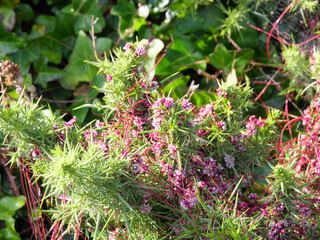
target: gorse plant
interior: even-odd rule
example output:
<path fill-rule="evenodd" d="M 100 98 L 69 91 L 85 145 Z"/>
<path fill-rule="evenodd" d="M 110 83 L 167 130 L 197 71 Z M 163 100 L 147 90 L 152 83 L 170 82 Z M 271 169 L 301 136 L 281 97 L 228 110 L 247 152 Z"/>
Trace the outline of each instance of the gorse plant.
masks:
<path fill-rule="evenodd" d="M 155 57 L 161 47 L 152 48 L 159 40 L 126 43 L 123 49 L 118 48 L 108 58 L 89 63 L 98 67 L 105 78 L 105 84 L 97 89 L 104 94 L 103 100 L 92 105 L 101 110 L 103 120 L 96 120 L 81 128 L 77 125 L 75 117 L 65 123 L 59 118 L 29 101 L 22 102 L 23 94 L 19 100 L 8 105 L 3 94 L 0 121 L 0 129 L 5 138 L 4 143 L 6 148 L 15 152 L 11 161 L 33 171 L 33 181 L 42 182 L 38 197 L 42 199 L 39 206 L 54 220 L 51 237 L 62 236 L 67 233 L 86 238 L 103 239 L 255 239 L 262 238 L 279 239 L 295 236 L 315 236 L 317 225 L 317 213 L 312 214 L 312 219 L 303 226 L 306 214 L 297 209 L 295 204 L 302 204 L 306 210 L 320 208 L 304 190 L 311 184 L 302 182 L 292 169 L 286 166 L 278 165 L 272 168 L 268 187 L 262 191 L 254 187 L 255 181 L 253 174 L 257 169 L 268 172 L 267 162 L 272 159 L 271 154 L 274 150 L 271 144 L 276 135 L 275 124 L 280 113 L 270 110 L 266 119 L 247 116 L 246 111 L 253 106 L 250 100 L 252 92 L 248 82 L 239 84 L 234 69 L 225 81 L 221 81 L 211 102 L 198 108 L 190 100 L 197 88 L 192 84 L 189 91 L 180 99 L 174 99 L 157 91 L 158 83 L 153 80 Z M 286 229 L 293 221 L 294 227 Z"/>

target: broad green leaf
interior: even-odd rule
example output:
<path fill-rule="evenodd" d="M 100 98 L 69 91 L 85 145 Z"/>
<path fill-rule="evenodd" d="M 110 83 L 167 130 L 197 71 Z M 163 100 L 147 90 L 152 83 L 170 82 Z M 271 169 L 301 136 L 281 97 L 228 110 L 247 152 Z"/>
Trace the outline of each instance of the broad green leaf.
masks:
<path fill-rule="evenodd" d="M 40 25 L 43 25 L 45 29 L 45 33 L 51 32 L 54 31 L 55 27 L 56 21 L 55 17 L 48 15 L 40 15 L 36 18 L 35 22 Z"/>
<path fill-rule="evenodd" d="M 45 88 L 47 87 L 47 83 L 54 80 L 60 79 L 66 75 L 64 71 L 59 69 L 47 66 L 46 64 L 42 62 L 43 63 L 37 64 L 35 64 L 35 69 L 38 73 L 38 75 L 34 82 L 37 84 L 39 84 L 43 87 L 41 88 Z"/>
<path fill-rule="evenodd" d="M 129 29 L 133 26 L 134 20 L 137 14 L 137 11 L 134 5 L 126 0 L 120 0 L 116 6 L 112 8 L 111 13 L 113 15 L 119 16 L 119 27 L 118 25 L 120 35 L 123 35 L 127 29 Z"/>
<path fill-rule="evenodd" d="M 241 50 L 236 52 L 235 61 L 235 68 L 246 65 L 252 59 L 254 55 L 254 50 L 250 49 L 243 49 Z"/>
<path fill-rule="evenodd" d="M 256 25 L 250 17 L 244 21 L 239 24 L 243 27 L 241 31 L 233 31 L 231 38 L 237 43 L 239 47 L 244 48 L 250 48 L 252 49 L 258 46 L 259 40 L 258 33 L 259 32 L 254 29 L 250 27 L 249 27 L 247 23 L 249 22 L 254 25 Z"/>
<path fill-rule="evenodd" d="M 29 36 L 28 35 L 28 40 L 32 40 L 38 38 L 39 38 L 45 35 L 45 26 L 43 25 L 35 24 L 32 26 L 32 30 Z"/>
<path fill-rule="evenodd" d="M 0 8 L 3 8 L 14 9 L 16 5 L 17 1 L 11 0 L 1 0 L 0 3 Z"/>
<path fill-rule="evenodd" d="M 23 74 L 24 74 L 28 73 L 30 66 L 31 63 L 39 59 L 39 55 L 31 49 L 30 48 L 29 46 L 26 47 L 14 53 L 10 56 L 10 59 L 19 66 L 22 73 Z"/>
<path fill-rule="evenodd" d="M 62 55 L 61 50 L 61 44 L 62 43 L 55 39 L 58 37 L 54 33 L 50 33 L 46 35 L 37 39 L 30 41 L 29 44 L 28 48 L 35 53 L 39 55 L 40 55 L 40 57 L 44 59 L 47 58 L 49 63 L 59 64 L 61 60 Z"/>
<path fill-rule="evenodd" d="M 77 101 L 73 102 L 69 108 L 71 111 L 73 116 L 76 116 L 77 118 L 78 123 L 82 123 L 84 122 L 90 108 L 86 107 L 75 109 L 75 108 L 83 106 L 85 104 L 91 103 L 92 102 L 92 98 L 95 98 L 98 94 L 99 93 L 96 89 L 92 88 L 86 96 L 79 95 L 75 97 L 75 100 L 85 99 L 82 101 Z M 101 77 L 103 78 L 102 75 Z M 96 77 L 98 77 L 97 75 Z"/>
<path fill-rule="evenodd" d="M 5 222 L 6 228 L 0 230 L 0 239 L 7 240 L 21 240 L 20 236 L 19 235 L 16 231 L 14 227 L 15 223 L 15 220 L 13 218 L 9 218 L 5 220 Z"/>
<path fill-rule="evenodd" d="M 69 59 L 69 63 L 64 70 L 66 75 L 60 82 L 62 86 L 68 89 L 75 89 L 79 82 L 91 82 L 93 78 L 97 72 L 97 68 L 84 62 L 86 60 L 94 60 L 94 56 L 92 42 L 90 38 L 82 31 L 80 31 L 73 51 Z"/>
<path fill-rule="evenodd" d="M 177 32 L 184 33 L 193 33 L 199 31 L 207 31 L 211 33 L 214 33 L 218 31 L 218 29 L 222 24 L 221 18 L 222 19 L 224 19 L 224 15 L 219 8 L 214 5 L 210 5 L 206 6 L 203 6 L 198 8 L 197 13 L 195 14 L 190 13 L 185 16 L 181 18 L 178 18 L 172 25 L 172 27 L 177 34 Z"/>
<path fill-rule="evenodd" d="M 187 88 L 187 85 L 190 78 L 190 76 L 184 76 L 180 78 L 178 78 L 172 81 L 164 87 L 164 89 L 167 93 L 172 92 L 174 92 L 176 88 L 181 87 Z"/>
<path fill-rule="evenodd" d="M 0 199 L 0 220 L 6 220 L 7 218 L 11 218 L 20 207 L 24 206 L 24 205 L 26 201 L 24 196 L 20 195 L 21 196 L 13 197 L 4 197 Z"/>
<path fill-rule="evenodd" d="M 100 33 L 105 25 L 104 19 L 101 10 L 99 9 L 98 0 L 73 0 L 72 3 L 72 9 L 75 16 L 78 16 L 78 19 L 75 21 L 74 28 L 76 32 L 79 32 L 80 30 L 87 31 L 91 30 L 91 26 L 92 18 L 91 16 L 94 16 L 94 18 L 98 18 L 98 20 L 94 26 L 95 28 L 95 33 Z"/>
<path fill-rule="evenodd" d="M 8 54 L 11 53 L 15 52 L 21 48 L 25 43 L 22 39 L 17 36 L 16 34 L 7 32 L 1 24 L 0 25 L 0 50 L 1 50 L 0 54 L 0 58 L 2 58 Z"/>
<path fill-rule="evenodd" d="M 14 10 L 6 8 L 0 8 L 0 20 L 4 27 L 7 31 L 11 31 L 14 27 L 16 19 L 16 16 Z"/>
<path fill-rule="evenodd" d="M 229 52 L 227 48 L 222 44 L 218 44 L 214 50 L 215 51 L 211 54 L 209 56 L 210 63 L 216 68 L 219 69 L 223 69 L 229 65 L 232 64 L 233 60 L 233 54 Z"/>
<path fill-rule="evenodd" d="M 192 39 L 188 36 L 177 34 L 173 34 L 173 43 L 167 51 L 165 56 L 158 65 L 156 69 L 156 74 L 158 75 L 165 76 L 186 68 L 193 68 L 196 70 L 200 68 L 204 70 L 206 67 L 205 57 L 200 53 L 194 50 Z"/>
<path fill-rule="evenodd" d="M 19 25 L 23 22 L 21 21 L 30 20 L 34 18 L 34 13 L 30 5 L 29 4 L 21 3 L 21 2 L 16 6 L 15 10 L 16 14 L 16 19 Z"/>
<path fill-rule="evenodd" d="M 98 53 L 102 53 L 110 49 L 111 49 L 112 45 L 112 39 L 104 37 L 100 37 L 96 39 L 96 45 L 97 51 Z"/>
<path fill-rule="evenodd" d="M 74 28 L 73 28 L 75 20 L 76 20 L 74 16 L 71 14 L 65 13 L 61 11 L 58 11 L 54 14 L 56 14 L 56 24 L 55 33 L 59 35 L 61 39 L 65 39 L 64 38 L 74 34 Z"/>
<path fill-rule="evenodd" d="M 202 106 L 211 102 L 211 100 L 214 100 L 214 93 L 211 93 L 207 91 L 197 90 L 192 96 L 190 100 L 191 100 L 192 103 L 196 105 L 197 108 Z"/>

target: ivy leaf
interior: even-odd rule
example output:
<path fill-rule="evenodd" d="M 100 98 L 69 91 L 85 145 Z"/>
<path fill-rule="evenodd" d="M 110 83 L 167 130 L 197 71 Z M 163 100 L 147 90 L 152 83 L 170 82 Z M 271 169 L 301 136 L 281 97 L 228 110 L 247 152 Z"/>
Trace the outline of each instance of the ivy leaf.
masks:
<path fill-rule="evenodd" d="M 205 60 L 205 57 L 199 52 L 194 50 L 192 41 L 190 37 L 188 36 L 177 34 L 173 34 L 173 43 L 167 51 L 165 56 L 158 65 L 156 69 L 156 74 L 161 76 L 165 76 L 170 75 L 175 72 L 182 70 L 186 68 L 193 68 L 196 70 L 200 68 L 204 70 L 206 67 L 206 62 L 204 61 L 199 63 L 199 61 Z"/>
<path fill-rule="evenodd" d="M 91 39 L 82 31 L 80 31 L 73 51 L 69 58 L 69 64 L 64 69 L 66 75 L 60 82 L 64 88 L 69 89 L 75 89 L 79 82 L 91 82 L 95 76 L 97 72 L 97 68 L 84 62 L 86 60 L 94 60 L 94 55 L 92 43 Z M 97 41 L 100 51 L 107 51 L 111 46 L 111 40 L 107 38 L 98 38 Z"/>
<path fill-rule="evenodd" d="M 207 5 L 209 6 L 205 6 L 199 7 L 196 14 L 192 13 L 190 13 L 185 16 L 181 18 L 178 18 L 172 25 L 172 27 L 176 33 L 193 33 L 199 31 L 206 31 L 212 33 L 213 33 L 217 32 L 222 23 L 221 19 L 224 19 L 224 15 L 221 10 L 214 5 Z"/>
<path fill-rule="evenodd" d="M 11 53 L 15 52 L 21 48 L 22 48 L 25 43 L 22 39 L 17 36 L 16 34 L 7 32 L 1 24 L 0 25 L 0 48 L 1 52 L 0 53 L 0 58 L 2 58 L 8 54 Z"/>
<path fill-rule="evenodd" d="M 56 21 L 55 17 L 48 15 L 40 15 L 36 18 L 35 22 L 40 25 L 44 26 L 45 30 L 45 33 L 52 32 L 54 31 L 56 23 Z"/>
<path fill-rule="evenodd" d="M 0 8 L 0 23 L 1 21 L 3 25 L 5 29 L 5 30 L 10 31 L 13 29 L 15 24 L 16 18 L 15 12 L 11 9 L 4 8 Z"/>
<path fill-rule="evenodd" d="M 30 5 L 29 4 L 25 4 L 20 2 L 16 7 L 15 10 L 16 14 L 16 18 L 19 25 L 23 22 L 22 21 L 30 20 L 34 18 L 34 13 Z"/>
<path fill-rule="evenodd" d="M 58 36 L 57 35 L 53 33 L 49 33 L 44 36 L 29 42 L 29 49 L 40 56 L 40 57 L 44 59 L 47 58 L 49 63 L 59 64 L 61 60 L 62 56 L 61 47 L 60 43 L 56 41 L 56 40 Z"/>
<path fill-rule="evenodd" d="M 233 60 L 233 54 L 229 52 L 227 48 L 222 44 L 218 44 L 215 48 L 213 53 L 209 55 L 209 59 L 211 64 L 216 68 L 219 69 L 223 69 L 229 65 L 232 64 Z"/>
<path fill-rule="evenodd" d="M 5 219 L 5 222 L 6 228 L 2 229 L 0 232 L 0 239 L 11 240 L 21 240 L 18 233 L 16 231 L 14 227 L 15 223 L 15 219 L 11 218 L 7 218 L 9 219 Z"/>
<path fill-rule="evenodd" d="M 111 14 L 114 15 L 119 16 L 119 25 L 118 27 L 120 35 L 123 35 L 127 29 L 131 28 L 134 22 L 135 16 L 136 18 L 137 11 L 134 5 L 126 0 L 120 0 L 116 6 L 111 10 Z"/>
<path fill-rule="evenodd" d="M 31 63 L 39 59 L 40 58 L 38 54 L 37 54 L 28 46 L 14 53 L 10 56 L 10 59 L 19 66 L 22 73 L 23 74 L 24 74 L 28 73 L 30 66 Z"/>
<path fill-rule="evenodd" d="M 211 100 L 215 98 L 214 95 L 214 93 L 209 93 L 211 92 L 200 90 L 196 90 L 198 91 L 195 91 L 190 100 L 191 100 L 192 103 L 196 105 L 197 109 L 198 108 L 202 106 L 211 102 Z"/>
<path fill-rule="evenodd" d="M 0 220 L 5 220 L 9 218 L 13 217 L 13 216 L 17 210 L 23 206 L 25 206 L 24 205 L 26 201 L 24 196 L 20 195 L 21 196 L 13 197 L 4 197 L 0 199 Z"/>
<path fill-rule="evenodd" d="M 41 63 L 37 64 L 35 64 L 35 69 L 38 73 L 38 75 L 34 82 L 37 84 L 39 84 L 43 87 L 41 88 L 45 88 L 47 87 L 47 83 L 54 80 L 60 79 L 65 76 L 65 75 L 64 71 L 59 69 L 47 66 L 44 62 L 45 61 L 41 61 Z"/>

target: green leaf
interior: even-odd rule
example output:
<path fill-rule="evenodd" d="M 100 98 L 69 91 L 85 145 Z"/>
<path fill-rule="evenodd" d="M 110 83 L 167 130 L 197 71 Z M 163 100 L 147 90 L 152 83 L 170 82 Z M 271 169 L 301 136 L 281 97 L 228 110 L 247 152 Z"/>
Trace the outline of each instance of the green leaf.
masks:
<path fill-rule="evenodd" d="M 5 8 L 0 8 L 0 20 L 2 23 L 5 29 L 5 30 L 10 31 L 14 28 L 15 23 L 16 19 L 16 16 L 14 10 Z"/>
<path fill-rule="evenodd" d="M 16 18 L 19 25 L 23 22 L 22 21 L 30 20 L 34 18 L 34 13 L 30 5 L 28 4 L 23 3 L 19 3 L 16 7 L 15 10 L 16 14 Z"/>
<path fill-rule="evenodd" d="M 21 196 L 13 197 L 5 197 L 0 199 L 0 220 L 5 220 L 12 217 L 18 209 L 22 207 L 25 203 L 26 201 L 24 196 L 20 195 Z"/>
<path fill-rule="evenodd" d="M 89 109 L 90 108 L 86 107 L 79 108 L 77 107 L 80 107 L 84 105 L 84 104 L 88 104 L 92 102 L 92 100 L 91 99 L 96 97 L 97 96 L 99 92 L 96 89 L 92 88 L 86 96 L 79 95 L 75 97 L 76 100 L 83 99 L 85 100 L 81 101 L 77 101 L 73 102 L 69 108 L 71 111 L 73 116 L 76 116 L 77 118 L 78 123 L 83 123 L 89 111 Z M 79 109 L 76 109 L 74 108 L 78 108 Z M 97 75 L 96 77 L 98 77 Z"/>
<path fill-rule="evenodd" d="M 1 50 L 0 54 L 0 58 L 2 58 L 8 54 L 11 53 L 15 52 L 21 48 L 24 44 L 25 42 L 15 34 L 7 32 L 1 24 L 0 27 L 0 50 Z"/>
<path fill-rule="evenodd" d="M 3 8 L 14 9 L 16 5 L 16 1 L 12 0 L 1 0 L 0 3 L 0 7 Z"/>
<path fill-rule="evenodd" d="M 16 231 L 14 227 L 15 223 L 15 220 L 13 218 L 9 218 L 5 220 L 5 222 L 6 228 L 1 230 L 0 233 L 0 239 L 7 240 L 21 240 L 18 233 Z"/>
<path fill-rule="evenodd" d="M 19 66 L 22 73 L 23 74 L 24 74 L 28 73 L 30 66 L 31 63 L 39 59 L 39 55 L 37 54 L 31 49 L 28 46 L 14 53 L 10 56 L 10 59 Z"/>
<path fill-rule="evenodd" d="M 40 25 L 43 25 L 45 30 L 45 34 L 46 33 L 54 31 L 56 23 L 56 21 L 55 17 L 48 15 L 40 15 L 36 18 L 35 22 Z"/>
<path fill-rule="evenodd" d="M 96 45 L 97 51 L 98 53 L 102 53 L 110 49 L 111 49 L 112 43 L 112 39 L 104 37 L 100 37 L 96 39 Z"/>
<path fill-rule="evenodd" d="M 187 92 L 187 85 L 190 79 L 190 76 L 183 76 L 172 81 L 164 87 L 165 92 L 168 94 L 170 93 L 172 98 L 179 99 L 184 96 Z"/>
<path fill-rule="evenodd" d="M 69 36 L 74 34 L 74 30 L 73 25 L 74 27 L 75 17 L 71 14 L 65 13 L 61 11 L 58 11 L 54 14 L 56 14 L 56 27 L 54 32 L 59 35 L 61 39 L 62 39 Z"/>
<path fill-rule="evenodd" d="M 28 49 L 39 55 L 40 55 L 40 57 L 44 59 L 48 59 L 48 62 L 56 64 L 59 64 L 61 60 L 62 56 L 61 47 L 61 43 L 55 39 L 57 36 L 53 33 L 52 33 L 31 41 L 30 40 Z"/>
<path fill-rule="evenodd" d="M 192 41 L 191 37 L 183 35 L 177 34 L 173 34 L 173 43 L 167 51 L 165 56 L 158 65 L 156 69 L 156 75 L 165 76 L 169 75 L 175 72 L 182 70 L 186 68 L 193 68 L 196 70 L 201 69 L 205 70 L 206 64 L 205 57 L 200 53 L 194 50 Z"/>
<path fill-rule="evenodd" d="M 32 27 L 32 30 L 29 36 L 28 35 L 28 40 L 32 40 L 38 38 L 39 38 L 45 35 L 45 26 L 43 25 L 34 24 Z"/>
<path fill-rule="evenodd" d="M 214 98 L 214 93 L 209 93 L 211 92 L 198 90 L 192 95 L 191 99 L 190 99 L 193 104 L 195 104 L 198 109 L 200 107 L 211 102 L 215 97 Z"/>
<path fill-rule="evenodd" d="M 98 33 L 102 31 L 105 25 L 104 18 L 102 14 L 102 10 L 99 9 L 99 7 L 98 0 L 85 1 L 83 0 L 73 0 L 72 3 L 72 9 L 74 13 L 75 16 L 79 16 L 74 25 L 75 32 L 79 32 L 80 30 L 87 31 L 91 30 L 91 26 L 92 18 L 91 16 L 94 16 L 94 18 L 98 18 L 98 20 L 94 26 L 95 28 L 95 33 Z"/>
<path fill-rule="evenodd" d="M 219 69 L 223 69 L 229 65 L 232 64 L 233 60 L 233 54 L 229 52 L 227 48 L 222 44 L 218 44 L 215 48 L 213 53 L 209 55 L 209 59 L 211 64 L 216 68 Z"/>
<path fill-rule="evenodd" d="M 48 67 L 43 61 L 39 64 L 35 64 L 35 69 L 38 73 L 38 75 L 34 82 L 37 84 L 39 84 L 43 87 L 41 88 L 45 88 L 47 87 L 47 83 L 54 80 L 60 79 L 66 75 L 64 71 L 56 68 L 50 67 Z"/>
<path fill-rule="evenodd" d="M 88 60 L 94 60 L 94 55 L 93 51 L 92 42 L 90 38 L 82 31 L 80 31 L 73 51 L 69 59 L 69 63 L 64 70 L 66 75 L 60 82 L 64 88 L 69 89 L 75 89 L 79 82 L 91 82 L 93 78 L 97 72 L 97 68 L 88 64 L 83 61 Z"/>
<path fill-rule="evenodd" d="M 118 27 L 120 35 L 126 34 L 125 33 L 126 29 L 130 29 L 132 26 L 134 22 L 135 16 L 136 18 L 137 11 L 134 5 L 126 0 L 120 0 L 116 6 L 112 8 L 111 13 L 113 15 L 119 16 L 119 25 Z"/>
<path fill-rule="evenodd" d="M 213 33 L 217 32 L 222 23 L 221 19 L 224 19 L 224 15 L 219 8 L 214 5 L 209 5 L 207 6 L 203 6 L 198 8 L 197 13 L 195 14 L 190 13 L 185 16 L 181 18 L 178 18 L 172 25 L 172 29 L 174 29 L 174 32 L 178 33 L 193 33 L 199 31 L 206 31 L 212 33 Z"/>

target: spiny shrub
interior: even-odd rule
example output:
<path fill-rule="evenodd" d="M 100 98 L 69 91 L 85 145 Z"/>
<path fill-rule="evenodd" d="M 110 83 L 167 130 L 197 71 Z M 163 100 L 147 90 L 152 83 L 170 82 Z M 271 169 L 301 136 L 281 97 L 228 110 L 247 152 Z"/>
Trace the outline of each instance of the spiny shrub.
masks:
<path fill-rule="evenodd" d="M 234 71 L 229 76 L 226 82 L 221 82 L 211 103 L 197 109 L 190 101 L 194 87 L 181 99 L 174 99 L 160 94 L 157 90 L 158 85 L 149 75 L 153 68 L 147 65 L 150 43 L 146 40 L 134 43 L 127 43 L 123 49 L 116 49 L 111 58 L 92 63 L 106 76 L 105 84 L 97 89 L 105 94 L 103 100 L 95 105 L 103 114 L 103 121 L 98 120 L 80 128 L 76 123 L 76 117 L 65 123 L 53 115 L 40 115 L 44 111 L 32 103 L 19 101 L 9 106 L 2 100 L 0 123 L 1 132 L 7 137 L 3 144 L 12 151 L 18 149 L 15 162 L 33 171 L 34 179 L 42 182 L 42 190 L 39 195 L 48 215 L 54 220 L 52 237 L 61 236 L 67 232 L 89 238 L 100 239 L 246 239 L 263 237 L 273 239 L 310 236 L 317 234 L 316 219 L 309 222 L 307 235 L 303 223 L 303 218 L 295 204 L 311 205 L 311 197 L 303 193 L 305 186 L 289 167 L 278 165 L 269 170 L 268 187 L 262 191 L 256 188 L 253 173 L 257 169 L 265 169 L 271 159 L 272 143 L 276 137 L 274 125 L 279 114 L 275 111 L 269 111 L 267 120 L 253 116 L 246 117 L 246 110 L 252 106 L 249 99 L 252 93 L 248 82 L 242 85 L 238 83 Z M 28 122 L 22 127 L 21 120 Z M 319 208 L 313 202 L 313 208 Z M 319 216 L 314 212 L 314 219 Z"/>

